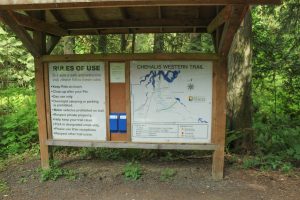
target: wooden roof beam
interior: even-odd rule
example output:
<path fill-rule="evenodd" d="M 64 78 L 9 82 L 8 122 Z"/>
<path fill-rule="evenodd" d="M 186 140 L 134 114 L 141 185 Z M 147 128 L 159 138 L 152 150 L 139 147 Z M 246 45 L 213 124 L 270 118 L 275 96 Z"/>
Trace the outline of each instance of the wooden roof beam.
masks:
<path fill-rule="evenodd" d="M 50 36 L 50 38 L 46 45 L 46 54 L 51 54 L 51 53 L 58 43 L 60 41 L 61 37 L 55 36 Z"/>
<path fill-rule="evenodd" d="M 0 13 L 0 18 L 5 24 L 9 26 L 11 30 L 15 33 L 22 42 L 25 47 L 34 57 L 38 57 L 41 56 L 41 52 L 40 52 L 38 47 L 36 46 L 35 45 L 32 38 L 26 30 L 16 22 L 13 16 L 11 11 L 7 11 L 1 10 Z"/>
<path fill-rule="evenodd" d="M 51 9 L 58 9 L 81 8 L 85 8 L 108 7 L 121 7 L 154 6 L 190 6 L 213 5 L 244 4 L 254 5 L 275 4 L 280 4 L 282 0 L 146 0 L 148 1 L 142 0 L 100 0 L 96 1 L 92 0 L 86 0 L 84 3 L 83 0 L 72 0 L 72 2 L 60 1 L 62 2 L 57 2 L 57 0 L 12 0 L 1 0 L 0 5 L 3 9 L 19 9 L 28 10 Z"/>
<path fill-rule="evenodd" d="M 100 34 L 130 34 L 133 32 L 137 34 L 148 33 L 162 33 L 160 29 L 161 28 L 135 28 L 130 30 L 125 28 L 121 29 L 102 29 L 100 30 Z M 164 28 L 163 33 L 190 33 L 194 32 L 193 28 L 191 27 L 189 28 Z M 94 30 L 71 30 L 70 33 L 70 35 L 95 35 L 95 34 Z M 206 32 L 206 28 L 197 28 L 196 31 L 196 33 L 204 33 Z"/>
<path fill-rule="evenodd" d="M 146 19 L 138 20 L 134 19 L 122 20 L 115 20 L 99 21 L 95 22 L 89 21 L 79 21 L 67 22 L 62 25 L 69 30 L 94 29 L 107 29 L 112 28 L 110 29 L 119 28 L 151 28 L 155 27 L 159 28 L 160 27 L 168 28 L 177 27 L 197 27 L 206 28 L 209 22 L 208 20 L 196 19 L 167 19 L 163 18 L 165 19 Z"/>
<path fill-rule="evenodd" d="M 120 11 L 123 19 L 130 19 L 130 16 L 126 8 L 125 7 L 121 7 L 123 8 L 120 8 Z"/>
<path fill-rule="evenodd" d="M 163 18 L 163 14 L 162 7 L 160 6 L 158 6 L 158 18 L 161 19 Z M 163 27 L 160 27 L 161 32 L 163 32 Z"/>
<path fill-rule="evenodd" d="M 83 8 L 84 12 L 88 19 L 94 23 L 96 23 L 97 19 L 96 18 L 93 14 L 92 12 L 91 14 L 91 10 L 88 8 L 84 8 L 84 10 Z M 97 30 L 94 31 L 98 34 L 99 34 L 101 33 Z"/>
<path fill-rule="evenodd" d="M 88 18 L 90 20 L 94 22 L 97 21 L 96 17 L 95 17 L 89 8 L 85 8 L 83 9 L 85 14 Z"/>
<path fill-rule="evenodd" d="M 207 32 L 210 33 L 214 32 L 216 29 L 227 21 L 231 15 L 232 7 L 232 5 L 228 5 L 224 7 L 211 22 L 208 26 L 207 28 Z"/>
<path fill-rule="evenodd" d="M 59 36 L 63 36 L 68 35 L 68 31 L 62 28 L 57 25 L 51 24 L 41 20 L 28 16 L 15 12 L 11 11 L 7 11 L 10 13 L 11 17 L 13 17 L 18 24 L 25 27 L 33 29 L 33 30 L 42 32 L 47 33 L 51 35 Z"/>
<path fill-rule="evenodd" d="M 244 17 L 248 11 L 249 10 L 249 6 L 233 6 L 230 17 L 225 24 L 223 29 L 219 45 L 218 49 L 218 53 L 223 56 L 227 56 L 229 52 L 234 36 L 240 26 L 241 23 Z"/>
<path fill-rule="evenodd" d="M 59 11 L 57 10 L 49 10 L 50 12 L 57 22 L 60 22 L 58 23 L 66 21 Z"/>
<path fill-rule="evenodd" d="M 200 18 L 200 10 L 199 9 L 201 8 L 197 8 L 196 13 L 196 18 Z M 194 26 L 193 33 L 197 33 L 196 32 L 197 27 L 195 27 Z"/>

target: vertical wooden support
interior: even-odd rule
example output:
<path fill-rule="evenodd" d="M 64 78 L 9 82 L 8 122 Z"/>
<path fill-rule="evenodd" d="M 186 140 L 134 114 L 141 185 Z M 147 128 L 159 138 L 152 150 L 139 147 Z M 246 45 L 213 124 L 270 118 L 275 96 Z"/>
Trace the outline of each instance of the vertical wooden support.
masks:
<path fill-rule="evenodd" d="M 105 102 L 106 108 L 105 106 L 106 112 L 106 141 L 110 141 L 111 140 L 110 127 L 110 95 L 109 89 L 111 88 L 109 87 L 110 81 L 110 76 L 109 67 L 109 63 L 107 60 L 105 63 Z"/>
<path fill-rule="evenodd" d="M 227 61 L 223 56 L 220 60 L 214 63 L 213 76 L 213 128 L 212 143 L 217 145 L 217 149 L 213 152 L 212 175 L 213 179 L 219 180 L 223 178 L 224 168 L 224 153 L 225 143 L 226 121 L 226 106 L 227 84 Z"/>
<path fill-rule="evenodd" d="M 47 136 L 46 109 L 45 97 L 44 78 L 44 69 L 43 64 L 39 58 L 35 58 L 35 70 L 36 90 L 37 107 L 38 125 L 39 138 L 40 148 L 41 166 L 44 170 L 45 169 L 49 168 L 49 149 L 47 143 L 46 145 L 47 140 Z"/>
<path fill-rule="evenodd" d="M 34 60 L 35 64 L 35 69 L 36 91 L 37 107 L 38 125 L 39 139 L 40 147 L 41 167 L 45 169 L 49 168 L 49 148 L 46 142 L 47 142 L 48 134 L 47 122 L 46 103 L 45 88 L 44 67 L 43 63 L 40 58 L 36 57 L 35 58 Z M 33 34 L 33 45 L 35 45 L 38 49 L 40 55 L 44 55 L 46 52 L 46 35 L 41 32 L 34 31 Z M 32 14 L 35 16 L 39 19 L 44 19 L 45 15 L 44 11 L 36 11 Z"/>
<path fill-rule="evenodd" d="M 47 127 L 47 135 L 48 139 L 52 139 L 52 132 L 51 115 L 50 97 L 49 84 L 49 70 L 48 63 L 44 63 L 43 65 L 44 77 L 44 84 L 45 102 L 46 119 Z M 51 148 L 50 146 L 49 148 Z"/>
<path fill-rule="evenodd" d="M 127 141 L 131 141 L 131 99 L 130 82 L 130 62 L 128 61 L 126 61 L 125 76 L 126 82 L 125 80 L 126 86 L 126 105 L 127 123 Z"/>

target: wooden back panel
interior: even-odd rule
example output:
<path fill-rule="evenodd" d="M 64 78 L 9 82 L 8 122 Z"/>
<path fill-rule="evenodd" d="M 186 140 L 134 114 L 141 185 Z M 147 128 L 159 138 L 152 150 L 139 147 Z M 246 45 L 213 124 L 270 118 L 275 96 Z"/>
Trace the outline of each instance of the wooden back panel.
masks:
<path fill-rule="evenodd" d="M 110 101 L 109 110 L 110 113 L 125 113 L 128 115 L 126 108 L 127 101 L 126 98 L 127 94 L 126 93 L 128 92 L 126 88 L 126 81 L 123 83 L 113 83 L 109 82 L 109 97 Z M 113 141 L 127 141 L 128 139 L 128 130 L 127 133 L 111 133 L 110 136 L 110 140 Z"/>

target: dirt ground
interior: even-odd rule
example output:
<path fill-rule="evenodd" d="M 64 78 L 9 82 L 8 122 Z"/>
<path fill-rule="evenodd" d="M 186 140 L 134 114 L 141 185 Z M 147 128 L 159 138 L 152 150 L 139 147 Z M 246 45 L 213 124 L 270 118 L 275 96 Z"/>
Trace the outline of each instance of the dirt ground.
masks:
<path fill-rule="evenodd" d="M 200 159 L 191 161 L 153 162 L 141 162 L 143 173 L 142 178 L 136 181 L 130 181 L 125 179 L 122 173 L 126 162 L 116 161 L 88 160 L 74 160 L 63 165 L 66 168 L 75 169 L 79 174 L 77 179 L 73 181 L 62 178 L 55 181 L 40 182 L 37 170 L 39 164 L 38 160 L 23 162 L 23 164 L 11 165 L 4 171 L 0 173 L 0 180 L 4 180 L 10 188 L 5 192 L 0 193 L 0 199 L 9 200 L 66 200 L 70 199 L 75 200 L 95 200 L 99 199 L 112 200 L 187 200 L 195 199 L 199 200 L 203 199 L 208 200 L 222 200 L 226 199 L 231 200 L 255 200 L 259 199 L 278 200 L 295 200 L 300 199 L 300 177 L 294 174 L 290 176 L 276 172 L 261 172 L 253 170 L 245 170 L 232 166 L 227 166 L 225 170 L 225 178 L 221 181 L 215 181 L 211 179 L 211 161 Z M 167 168 L 176 169 L 176 174 L 172 180 L 164 181 L 160 179 L 161 170 Z"/>

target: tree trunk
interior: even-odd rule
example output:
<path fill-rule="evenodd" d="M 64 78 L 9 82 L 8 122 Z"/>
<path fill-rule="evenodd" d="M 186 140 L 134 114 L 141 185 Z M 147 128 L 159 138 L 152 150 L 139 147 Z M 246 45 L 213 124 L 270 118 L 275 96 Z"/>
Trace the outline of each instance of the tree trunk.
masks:
<path fill-rule="evenodd" d="M 195 52 L 200 52 L 201 50 L 201 34 L 199 33 L 191 33 L 190 36 L 190 50 L 192 53 Z"/>
<path fill-rule="evenodd" d="M 121 37 L 121 53 L 124 53 L 126 51 L 127 47 L 127 38 L 125 34 L 122 34 Z"/>
<path fill-rule="evenodd" d="M 63 38 L 64 50 L 64 54 L 74 54 L 75 52 L 75 37 L 71 36 L 68 36 Z"/>
<path fill-rule="evenodd" d="M 98 36 L 91 36 L 90 42 L 91 44 L 89 45 L 91 45 L 90 49 L 90 53 L 93 54 L 96 52 L 97 52 L 97 48 Z"/>
<path fill-rule="evenodd" d="M 238 131 L 238 139 L 233 142 L 233 149 L 237 151 L 242 151 L 247 152 L 252 151 L 253 148 L 254 132 L 251 127 L 252 127 L 252 107 L 251 88 L 252 70 L 251 66 L 252 54 L 252 27 L 251 12 L 249 11 L 246 15 L 244 20 L 241 26 L 236 34 L 229 53 L 228 60 L 228 91 L 227 100 L 229 128 L 230 131 Z"/>
<path fill-rule="evenodd" d="M 154 34 L 154 40 L 153 53 L 160 53 L 164 52 L 164 35 L 159 33 L 158 34 Z"/>
<path fill-rule="evenodd" d="M 99 38 L 99 49 L 100 53 L 105 53 L 103 54 L 107 53 L 107 36 L 105 35 L 100 35 Z"/>
<path fill-rule="evenodd" d="M 135 46 L 136 42 L 136 35 L 137 34 L 133 33 L 132 38 L 132 44 L 131 49 L 131 53 L 135 53 L 135 48 L 136 44 Z"/>

